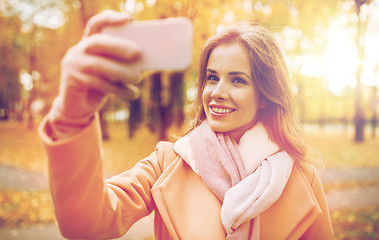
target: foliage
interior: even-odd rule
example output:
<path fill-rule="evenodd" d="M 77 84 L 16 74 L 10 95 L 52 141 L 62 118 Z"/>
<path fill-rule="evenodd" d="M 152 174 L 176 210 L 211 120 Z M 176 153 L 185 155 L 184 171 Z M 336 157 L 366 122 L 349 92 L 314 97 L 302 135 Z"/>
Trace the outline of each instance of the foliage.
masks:
<path fill-rule="evenodd" d="M 289 58 L 290 62 L 296 62 L 291 70 L 294 77 L 300 104 L 300 112 L 304 120 L 321 121 L 329 119 L 352 119 L 353 115 L 350 110 L 354 95 L 353 91 L 348 91 L 344 94 L 343 99 L 330 97 L 325 100 L 325 96 L 331 95 L 323 79 L 309 79 L 300 74 L 303 55 L 316 55 L 324 52 L 328 41 L 325 34 L 326 30 L 331 22 L 342 12 L 349 14 L 355 12 L 354 3 L 350 0 L 343 0 L 333 1 L 329 0 L 311 1 L 294 0 L 282 1 L 263 0 L 259 1 L 245 0 L 222 1 L 210 0 L 203 1 L 199 0 L 126 0 L 95 1 L 83 0 L 45 1 L 18 0 L 13 2 L 20 3 L 20 8 L 8 1 L 0 6 L 0 47 L 1 51 L 0 66 L 0 115 L 6 111 L 10 117 L 14 117 L 18 114 L 21 119 L 23 109 L 28 109 L 33 100 L 42 99 L 49 105 L 57 92 L 59 76 L 59 63 L 67 49 L 79 41 L 85 24 L 90 17 L 106 9 L 129 11 L 134 15 L 137 20 L 184 16 L 192 19 L 194 26 L 194 46 L 192 66 L 186 73 L 184 86 L 191 86 L 196 78 L 200 49 L 206 39 L 215 33 L 217 29 L 235 22 L 246 21 L 259 23 L 276 32 L 281 42 L 286 41 L 293 41 L 293 45 L 284 49 Z M 40 75 L 32 92 L 25 92 L 19 82 L 18 77 L 21 70 L 31 73 L 36 70 Z M 53 28 L 48 23 L 58 15 L 63 15 L 64 26 Z M 366 107 L 364 116 L 369 116 L 370 108 Z M 367 99 L 363 99 L 364 105 L 368 106 Z M 309 96 L 309 89 L 313 90 L 314 94 Z M 287 36 L 283 36 L 286 31 L 292 32 Z M 147 110 L 141 113 L 148 114 Z M 347 109 L 339 111 L 334 109 Z"/>
<path fill-rule="evenodd" d="M 19 42 L 21 40 L 21 36 L 17 32 L 15 29 L 20 26 L 20 21 L 16 18 L 0 18 L 0 38 L 2 39 L 0 42 L 0 119 L 8 118 L 8 111 L 13 108 L 16 103 L 20 98 L 20 85 L 18 81 L 19 68 L 22 64 L 23 51 L 22 47 Z"/>
<path fill-rule="evenodd" d="M 5 226 L 15 226 L 19 227 L 36 224 L 40 224 L 53 223 L 55 219 L 51 203 L 50 194 L 48 191 L 24 191 L 4 190 L 0 190 L 0 227 Z"/>
<path fill-rule="evenodd" d="M 379 205 L 374 206 L 369 206 L 364 208 L 356 209 L 352 209 L 336 210 L 331 212 L 331 218 L 335 236 L 336 239 L 347 239 L 351 240 L 370 239 L 379 239 Z"/>

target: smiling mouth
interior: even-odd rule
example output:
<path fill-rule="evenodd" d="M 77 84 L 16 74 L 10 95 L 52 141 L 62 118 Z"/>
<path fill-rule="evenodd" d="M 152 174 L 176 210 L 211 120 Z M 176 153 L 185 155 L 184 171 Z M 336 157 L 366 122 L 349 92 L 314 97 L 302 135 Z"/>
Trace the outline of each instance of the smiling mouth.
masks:
<path fill-rule="evenodd" d="M 216 114 L 228 114 L 235 111 L 235 109 L 228 108 L 218 107 L 214 107 L 210 106 L 211 111 Z"/>

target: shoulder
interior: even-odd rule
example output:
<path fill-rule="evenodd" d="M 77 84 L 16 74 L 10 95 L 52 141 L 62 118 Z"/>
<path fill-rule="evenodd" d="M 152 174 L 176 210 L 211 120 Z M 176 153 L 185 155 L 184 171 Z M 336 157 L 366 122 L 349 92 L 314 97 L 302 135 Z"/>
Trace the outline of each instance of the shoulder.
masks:
<path fill-rule="evenodd" d="M 300 162 L 296 162 L 295 165 L 301 172 L 310 184 L 312 187 L 316 182 L 316 184 L 320 182 L 318 171 L 315 166 L 311 165 L 307 163 Z"/>
<path fill-rule="evenodd" d="M 155 151 L 157 155 L 157 158 L 161 166 L 162 170 L 166 169 L 176 158 L 178 156 L 176 152 L 174 150 L 174 143 L 165 141 L 160 141 L 156 146 Z"/>
<path fill-rule="evenodd" d="M 328 204 L 327 203 L 325 194 L 321 180 L 317 169 L 313 166 L 306 163 L 295 163 L 296 168 L 298 168 L 300 173 L 302 174 L 309 184 L 312 191 L 315 199 L 318 205 L 321 210 L 321 213 L 304 234 L 301 239 L 333 239 L 333 232 L 329 214 Z"/>
<path fill-rule="evenodd" d="M 322 208 L 325 208 L 326 205 L 325 194 L 320 176 L 315 166 L 305 163 L 295 163 L 295 165 L 299 170 L 299 171 L 307 181 L 314 194 Z"/>

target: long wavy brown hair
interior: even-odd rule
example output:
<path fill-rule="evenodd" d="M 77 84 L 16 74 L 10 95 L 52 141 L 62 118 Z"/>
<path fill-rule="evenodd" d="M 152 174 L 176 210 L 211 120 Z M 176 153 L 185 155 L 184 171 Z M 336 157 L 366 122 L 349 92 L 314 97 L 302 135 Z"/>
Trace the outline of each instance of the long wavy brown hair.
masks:
<path fill-rule="evenodd" d="M 262 27 L 257 25 L 238 24 L 226 28 L 206 41 L 201 52 L 197 91 L 197 97 L 195 102 L 196 116 L 192 127 L 194 128 L 199 125 L 206 117 L 202 102 L 202 93 L 205 85 L 206 71 L 209 57 L 212 51 L 220 44 L 237 42 L 245 46 L 248 51 L 250 58 L 253 82 L 260 95 L 260 101 L 264 103 L 265 107 L 260 109 L 257 114 L 258 120 L 262 122 L 266 129 L 271 140 L 296 160 L 304 161 L 306 157 L 307 148 L 305 144 L 302 127 L 296 116 L 296 112 L 294 104 L 294 97 L 291 89 L 289 73 L 282 53 L 272 33 Z"/>

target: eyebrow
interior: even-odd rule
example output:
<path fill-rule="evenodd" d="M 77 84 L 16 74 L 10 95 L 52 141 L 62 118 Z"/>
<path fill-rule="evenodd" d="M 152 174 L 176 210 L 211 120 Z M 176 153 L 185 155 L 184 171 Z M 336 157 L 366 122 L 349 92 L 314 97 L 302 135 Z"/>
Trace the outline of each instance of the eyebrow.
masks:
<path fill-rule="evenodd" d="M 244 72 L 238 71 L 235 71 L 227 73 L 230 75 L 244 75 L 248 78 L 250 79 L 249 75 Z M 208 72 L 210 72 L 215 74 L 218 72 L 216 71 L 208 68 L 207 71 Z"/>

